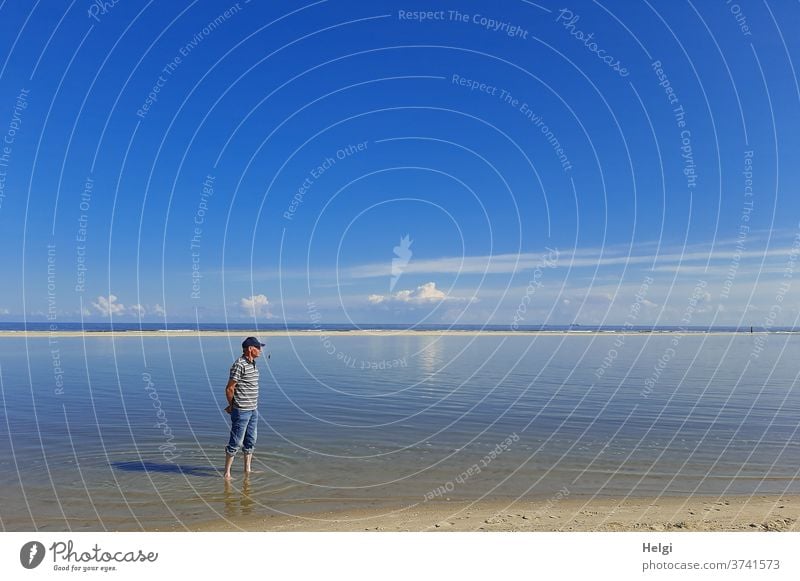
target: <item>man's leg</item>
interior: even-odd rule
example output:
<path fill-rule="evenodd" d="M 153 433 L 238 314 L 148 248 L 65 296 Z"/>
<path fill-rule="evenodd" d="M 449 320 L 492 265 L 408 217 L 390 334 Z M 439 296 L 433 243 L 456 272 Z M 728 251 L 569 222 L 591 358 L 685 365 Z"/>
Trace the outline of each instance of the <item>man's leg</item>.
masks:
<path fill-rule="evenodd" d="M 230 473 L 233 462 L 235 456 L 230 454 L 226 452 L 225 463 L 225 469 L 223 477 L 226 480 L 231 480 L 231 473 Z"/>
<path fill-rule="evenodd" d="M 229 442 L 225 449 L 226 454 L 224 475 L 223 476 L 225 480 L 231 480 L 231 475 L 230 471 L 233 463 L 234 456 L 242 445 L 245 437 L 245 431 L 247 418 L 243 418 L 239 410 L 235 407 L 231 413 L 231 429 Z"/>
<path fill-rule="evenodd" d="M 245 470 L 245 474 L 249 474 L 253 473 L 251 465 L 257 434 L 257 425 L 258 415 L 257 410 L 253 410 L 248 422 L 247 425 L 244 436 L 242 449 L 244 457 Z"/>

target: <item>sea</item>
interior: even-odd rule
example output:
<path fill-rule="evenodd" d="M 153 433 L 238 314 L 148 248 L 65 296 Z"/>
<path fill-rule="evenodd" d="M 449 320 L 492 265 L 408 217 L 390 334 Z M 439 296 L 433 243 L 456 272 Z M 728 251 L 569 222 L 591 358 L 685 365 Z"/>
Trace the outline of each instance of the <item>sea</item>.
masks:
<path fill-rule="evenodd" d="M 165 325 L 78 325 L 72 330 L 117 331 L 75 335 L 0 333 L 0 504 L 1 530 L 180 530 L 242 518 L 374 507 L 405 508 L 432 502 L 535 499 L 555 503 L 559 498 L 761 495 L 800 493 L 800 337 L 792 329 L 696 328 L 526 328 L 514 335 L 485 327 L 458 329 L 482 333 L 439 334 L 413 332 L 429 328 L 375 326 L 376 334 L 346 333 L 356 327 L 289 328 L 307 332 L 266 336 L 267 345 L 257 363 L 261 374 L 258 433 L 253 475 L 244 479 L 240 457 L 234 465 L 234 480 L 226 485 L 221 475 L 230 424 L 224 393 L 229 371 L 252 327 L 171 325 L 177 333 L 158 335 Z M 48 323 L 0 326 L 3 331 L 49 331 Z"/>

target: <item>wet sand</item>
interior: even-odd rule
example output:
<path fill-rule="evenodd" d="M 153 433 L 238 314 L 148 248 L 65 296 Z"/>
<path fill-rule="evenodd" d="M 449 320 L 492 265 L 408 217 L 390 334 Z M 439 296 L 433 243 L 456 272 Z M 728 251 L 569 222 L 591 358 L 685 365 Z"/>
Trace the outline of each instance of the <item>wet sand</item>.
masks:
<path fill-rule="evenodd" d="M 346 531 L 407 531 L 416 532 L 435 531 L 486 532 L 627 531 L 743 531 L 747 532 L 786 531 L 800 532 L 800 495 L 758 496 L 630 498 L 626 499 L 596 498 L 574 498 L 515 501 L 488 500 L 475 502 L 461 501 L 435 501 L 408 507 L 341 510 L 305 514 L 301 517 L 277 514 L 217 521 L 189 527 L 201 531 L 316 531 L 323 532 Z"/>

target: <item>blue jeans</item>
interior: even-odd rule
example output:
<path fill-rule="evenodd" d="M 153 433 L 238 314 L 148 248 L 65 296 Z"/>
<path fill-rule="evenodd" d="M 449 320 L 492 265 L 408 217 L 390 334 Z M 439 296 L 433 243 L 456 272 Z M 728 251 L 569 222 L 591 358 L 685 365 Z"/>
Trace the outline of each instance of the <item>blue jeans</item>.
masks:
<path fill-rule="evenodd" d="M 257 434 L 257 424 L 258 414 L 257 410 L 241 410 L 234 407 L 231 412 L 231 428 L 229 442 L 225 449 L 226 453 L 232 456 L 241 448 L 244 454 L 252 454 L 254 450 Z"/>

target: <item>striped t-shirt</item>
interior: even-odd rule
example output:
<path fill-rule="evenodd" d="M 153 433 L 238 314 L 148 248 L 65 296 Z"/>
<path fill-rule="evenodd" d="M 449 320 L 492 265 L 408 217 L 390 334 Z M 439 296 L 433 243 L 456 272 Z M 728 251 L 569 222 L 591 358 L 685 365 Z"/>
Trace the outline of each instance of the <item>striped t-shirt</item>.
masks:
<path fill-rule="evenodd" d="M 254 359 L 252 363 L 243 356 L 240 356 L 233 364 L 230 371 L 230 379 L 236 382 L 233 399 L 233 406 L 242 410 L 252 410 L 257 409 L 259 385 L 258 387 L 259 376 L 259 372 Z"/>

